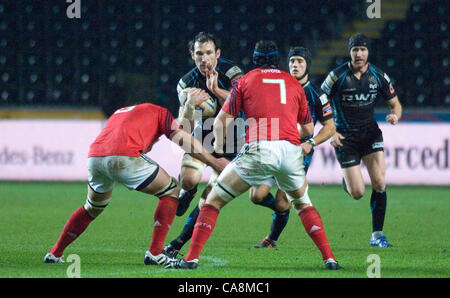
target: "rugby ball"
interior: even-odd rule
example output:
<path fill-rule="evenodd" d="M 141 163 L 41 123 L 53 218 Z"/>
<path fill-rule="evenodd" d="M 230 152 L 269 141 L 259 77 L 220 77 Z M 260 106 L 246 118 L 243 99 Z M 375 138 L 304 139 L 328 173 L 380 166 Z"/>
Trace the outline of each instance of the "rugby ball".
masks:
<path fill-rule="evenodd" d="M 197 105 L 196 110 L 201 111 L 202 115 L 203 118 L 208 117 L 214 117 L 217 110 L 217 101 L 213 98 L 210 95 L 209 98 L 198 106 Z M 181 90 L 178 95 L 179 99 L 181 105 L 184 106 L 187 100 L 188 94 L 188 93 L 191 88 L 186 88 L 182 90 Z"/>

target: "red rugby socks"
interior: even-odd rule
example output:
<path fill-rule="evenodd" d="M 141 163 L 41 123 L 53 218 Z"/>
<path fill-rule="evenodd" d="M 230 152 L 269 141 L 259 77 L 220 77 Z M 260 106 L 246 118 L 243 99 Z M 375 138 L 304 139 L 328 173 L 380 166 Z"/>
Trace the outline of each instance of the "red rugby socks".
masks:
<path fill-rule="evenodd" d="M 194 229 L 189 250 L 185 258 L 186 261 L 190 261 L 194 259 L 198 259 L 203 248 L 206 242 L 212 233 L 213 231 L 219 214 L 219 210 L 213 206 L 208 204 L 204 204 L 198 216 Z"/>
<path fill-rule="evenodd" d="M 165 239 L 173 222 L 178 204 L 178 199 L 169 196 L 165 196 L 160 198 L 154 214 L 154 224 L 152 238 L 149 250 L 151 254 L 155 256 L 160 254 L 162 252 Z"/>
<path fill-rule="evenodd" d="M 57 242 L 54 246 L 50 251 L 55 257 L 61 257 L 65 248 L 77 238 L 87 227 L 93 219 L 82 206 L 75 211 L 69 218 L 65 225 L 61 234 Z"/>
<path fill-rule="evenodd" d="M 323 225 L 321 218 L 317 210 L 313 206 L 309 206 L 299 212 L 299 215 L 306 231 L 320 251 L 322 255 L 323 260 L 326 260 L 330 258 L 334 259 Z"/>

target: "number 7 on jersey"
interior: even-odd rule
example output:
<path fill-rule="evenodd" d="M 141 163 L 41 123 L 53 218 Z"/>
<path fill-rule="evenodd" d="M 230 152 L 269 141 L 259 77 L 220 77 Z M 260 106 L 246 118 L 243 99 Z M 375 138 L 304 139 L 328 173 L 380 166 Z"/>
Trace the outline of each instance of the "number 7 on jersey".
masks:
<path fill-rule="evenodd" d="M 283 79 L 266 79 L 264 78 L 262 79 L 263 83 L 274 84 L 279 84 L 280 86 L 280 98 L 281 104 L 286 104 L 286 93 L 285 80 Z"/>

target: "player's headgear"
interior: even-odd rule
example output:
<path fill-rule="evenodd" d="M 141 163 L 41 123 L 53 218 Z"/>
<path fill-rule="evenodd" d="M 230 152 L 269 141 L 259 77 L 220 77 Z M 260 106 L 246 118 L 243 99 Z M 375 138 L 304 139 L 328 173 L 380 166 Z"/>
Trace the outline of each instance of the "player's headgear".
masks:
<path fill-rule="evenodd" d="M 311 53 L 308 48 L 296 46 L 297 47 L 291 47 L 289 52 L 288 55 L 288 63 L 289 65 L 289 61 L 292 56 L 299 56 L 305 59 L 307 66 L 305 72 L 301 78 L 299 79 L 301 79 L 309 73 L 311 65 Z"/>
<path fill-rule="evenodd" d="M 362 46 L 367 48 L 369 51 L 370 42 L 369 38 L 367 38 L 364 34 L 358 33 L 356 33 L 349 38 L 348 47 L 348 51 L 350 51 L 352 47 L 358 46 Z"/>
<path fill-rule="evenodd" d="M 255 48 L 253 54 L 253 62 L 256 67 L 278 67 L 279 59 L 279 55 L 278 48 L 275 42 L 266 40 L 261 40 L 256 43 Z"/>

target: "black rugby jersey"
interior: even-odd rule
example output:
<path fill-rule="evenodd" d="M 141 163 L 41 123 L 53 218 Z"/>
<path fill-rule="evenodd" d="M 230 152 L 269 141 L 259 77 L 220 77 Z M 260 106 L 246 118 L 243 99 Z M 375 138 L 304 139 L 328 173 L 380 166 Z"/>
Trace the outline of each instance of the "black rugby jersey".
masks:
<path fill-rule="evenodd" d="M 332 110 L 330 104 L 326 95 L 324 96 L 322 91 L 317 89 L 309 80 L 304 84 L 302 84 L 307 100 L 309 109 L 315 126 L 317 121 L 323 122 L 331 118 L 332 118 Z"/>
<path fill-rule="evenodd" d="M 216 102 L 217 109 L 213 117 L 204 117 L 201 119 L 196 119 L 195 127 L 192 134 L 202 141 L 204 146 L 208 151 L 213 152 L 209 149 L 213 148 L 212 144 L 214 139 L 212 137 L 214 119 L 220 111 L 221 107 L 220 100 L 207 88 L 206 81 L 206 77 L 202 75 L 197 67 L 195 67 L 187 73 L 179 80 L 178 85 L 181 89 L 190 88 L 199 88 L 205 90 Z M 219 58 L 217 63 L 216 70 L 218 73 L 218 87 L 225 90 L 230 90 L 239 76 L 244 74 L 241 68 L 228 59 Z M 245 133 L 245 127 L 243 128 L 240 126 L 234 128 L 234 136 L 235 140 L 233 148 L 233 153 L 237 153 L 242 145 L 241 139 L 243 139 L 242 133 Z M 243 119 L 245 115 L 238 115 Z M 224 149 L 225 152 L 230 151 Z"/>
<path fill-rule="evenodd" d="M 376 102 L 380 97 L 387 101 L 396 96 L 396 93 L 388 75 L 375 66 L 370 64 L 367 71 L 358 80 L 353 74 L 350 67 L 350 62 L 346 62 L 330 72 L 322 84 L 320 89 L 327 94 L 332 106 L 335 123 L 337 130 L 341 132 L 352 131 L 359 131 L 366 128 L 377 125 L 374 115 L 374 107 Z"/>
<path fill-rule="evenodd" d="M 219 58 L 217 63 L 216 70 L 218 73 L 218 84 L 219 88 L 226 90 L 231 90 L 233 84 L 235 80 L 238 75 L 243 75 L 243 71 L 235 64 L 231 61 L 223 58 Z M 178 85 L 181 89 L 190 88 L 199 88 L 204 90 L 216 101 L 217 107 L 215 117 L 220 110 L 220 102 L 218 98 L 207 88 L 206 81 L 206 77 L 202 75 L 197 67 L 195 67 L 187 73 L 179 80 Z"/>

